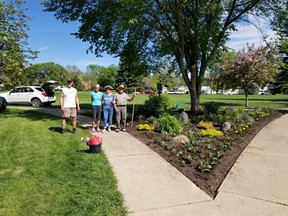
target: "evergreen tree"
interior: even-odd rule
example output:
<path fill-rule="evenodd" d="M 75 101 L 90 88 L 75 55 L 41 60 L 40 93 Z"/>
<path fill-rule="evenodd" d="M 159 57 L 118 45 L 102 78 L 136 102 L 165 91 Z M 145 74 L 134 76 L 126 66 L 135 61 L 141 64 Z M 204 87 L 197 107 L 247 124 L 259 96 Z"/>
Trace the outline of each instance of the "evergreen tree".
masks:
<path fill-rule="evenodd" d="M 133 89 L 138 87 L 138 88 L 143 86 L 142 81 L 143 75 L 147 74 L 148 68 L 148 67 L 145 63 L 141 62 L 141 58 L 139 52 L 139 46 L 134 40 L 130 40 L 124 48 L 120 55 L 120 61 L 118 73 L 117 72 L 116 85 L 118 86 L 122 84 L 125 85 L 125 86 L 128 91 L 133 91 Z"/>

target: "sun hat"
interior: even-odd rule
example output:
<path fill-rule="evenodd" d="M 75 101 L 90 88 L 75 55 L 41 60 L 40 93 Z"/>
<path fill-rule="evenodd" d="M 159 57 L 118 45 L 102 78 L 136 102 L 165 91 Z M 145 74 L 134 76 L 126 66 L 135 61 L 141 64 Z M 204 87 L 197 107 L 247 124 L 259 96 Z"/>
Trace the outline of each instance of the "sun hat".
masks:
<path fill-rule="evenodd" d="M 114 88 L 110 85 L 108 85 L 104 87 L 105 90 L 108 89 L 112 90 Z"/>
<path fill-rule="evenodd" d="M 120 89 L 125 89 L 124 85 L 121 85 L 117 88 Z"/>

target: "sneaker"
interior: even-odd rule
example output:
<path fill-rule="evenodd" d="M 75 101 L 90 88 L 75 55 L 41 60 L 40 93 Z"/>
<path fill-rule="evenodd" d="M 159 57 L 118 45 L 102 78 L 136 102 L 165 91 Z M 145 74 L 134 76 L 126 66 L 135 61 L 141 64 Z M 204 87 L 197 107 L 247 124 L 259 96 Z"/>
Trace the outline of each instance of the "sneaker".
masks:
<path fill-rule="evenodd" d="M 97 131 L 98 132 L 100 132 L 100 128 L 98 126 Z"/>
<path fill-rule="evenodd" d="M 116 130 L 116 132 L 119 132 L 120 131 L 118 127 Z"/>
<path fill-rule="evenodd" d="M 111 128 L 109 126 L 108 128 L 108 132 L 111 132 Z"/>
<path fill-rule="evenodd" d="M 92 131 L 93 132 L 95 132 L 95 128 L 93 126 Z"/>
<path fill-rule="evenodd" d="M 126 129 L 124 128 L 121 130 L 124 132 L 126 132 Z"/>
<path fill-rule="evenodd" d="M 105 128 L 100 131 L 103 133 L 106 131 L 106 128 Z"/>
<path fill-rule="evenodd" d="M 73 132 L 71 133 L 76 134 L 76 128 L 73 128 Z"/>
<path fill-rule="evenodd" d="M 66 133 L 66 130 L 64 129 L 62 129 L 61 133 L 64 134 Z"/>

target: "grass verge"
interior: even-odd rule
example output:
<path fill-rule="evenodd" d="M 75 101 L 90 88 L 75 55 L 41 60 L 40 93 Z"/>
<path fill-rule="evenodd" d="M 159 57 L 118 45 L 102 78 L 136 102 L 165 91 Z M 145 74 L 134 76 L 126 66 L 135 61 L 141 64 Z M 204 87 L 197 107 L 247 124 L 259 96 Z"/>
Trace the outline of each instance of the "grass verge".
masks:
<path fill-rule="evenodd" d="M 0 125 L 0 206 L 0 215 L 114 215 L 126 215 L 127 212 L 123 204 L 123 196 L 117 189 L 117 182 L 112 170 L 104 153 L 96 154 L 87 154 L 87 147 L 84 143 L 80 143 L 80 137 L 89 135 L 87 130 L 78 129 L 78 135 L 74 135 L 70 132 L 64 135 L 59 134 L 61 122 L 59 118 L 32 111 L 14 110 L 9 109 L 1 114 Z"/>

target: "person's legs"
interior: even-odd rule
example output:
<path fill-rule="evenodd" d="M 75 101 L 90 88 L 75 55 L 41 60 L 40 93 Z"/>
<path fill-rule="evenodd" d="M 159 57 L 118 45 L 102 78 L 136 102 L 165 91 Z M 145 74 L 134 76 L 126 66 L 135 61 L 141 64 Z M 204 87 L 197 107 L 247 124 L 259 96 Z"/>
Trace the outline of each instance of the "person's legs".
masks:
<path fill-rule="evenodd" d="M 109 123 L 108 121 L 109 126 L 108 130 L 112 125 L 113 115 L 113 110 L 114 112 L 113 108 L 114 107 L 110 108 L 109 109 L 108 113 L 109 111 L 109 121 L 108 119 Z M 110 130 L 111 130 L 111 129 L 110 128 Z"/>
<path fill-rule="evenodd" d="M 66 124 L 66 117 L 62 117 L 62 133 L 63 135 L 66 131 L 65 132 Z"/>
<path fill-rule="evenodd" d="M 103 109 L 104 119 L 104 123 L 103 121 L 104 125 L 104 129 L 101 131 L 104 132 L 107 127 L 107 125 L 109 110 L 106 108 Z"/>
<path fill-rule="evenodd" d="M 127 106 L 123 107 L 122 112 L 122 116 L 123 130 L 124 132 L 126 129 L 126 125 L 127 111 L 127 107 L 125 107 Z"/>
<path fill-rule="evenodd" d="M 62 122 L 62 133 L 63 135 L 66 131 L 66 120 L 69 116 L 70 118 L 71 113 L 70 109 L 66 108 L 65 107 L 63 111 Z"/>
<path fill-rule="evenodd" d="M 118 112 L 116 112 L 116 128 L 117 126 L 116 132 L 118 132 L 120 128 L 121 116 L 121 109 L 120 108 L 122 107 L 118 107 Z"/>
<path fill-rule="evenodd" d="M 95 129 L 96 119 L 97 110 L 96 106 L 92 106 L 92 114 L 93 118 L 92 125 L 92 130 L 94 133 Z"/>
<path fill-rule="evenodd" d="M 101 106 L 97 106 L 96 116 L 97 130 L 99 133 L 100 129 L 101 115 Z"/>
<path fill-rule="evenodd" d="M 73 133 L 75 134 L 76 133 L 77 121 L 77 113 L 76 108 L 72 108 L 71 110 L 71 114 L 73 129 Z"/>

